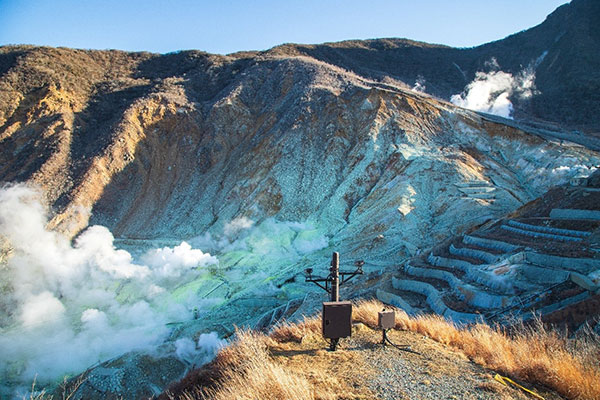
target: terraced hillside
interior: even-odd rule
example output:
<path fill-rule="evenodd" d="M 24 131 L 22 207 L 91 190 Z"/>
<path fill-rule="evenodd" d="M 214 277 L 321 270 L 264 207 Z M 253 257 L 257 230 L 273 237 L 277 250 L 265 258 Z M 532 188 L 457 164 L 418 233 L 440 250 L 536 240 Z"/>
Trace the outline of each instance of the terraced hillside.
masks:
<path fill-rule="evenodd" d="M 530 319 L 536 314 L 541 315 L 542 321 L 566 326 L 573 331 L 591 322 L 592 326 L 598 323 L 599 312 L 596 306 L 600 298 L 600 249 L 598 240 L 600 236 L 600 188 L 593 184 L 594 179 L 584 181 L 583 186 L 564 186 L 555 188 L 540 198 L 502 219 L 490 221 L 472 232 L 459 236 L 419 257 L 407 260 L 390 281 L 377 290 L 377 298 L 404 309 L 410 313 L 435 312 L 456 321 L 467 323 L 478 321 L 510 323 Z"/>

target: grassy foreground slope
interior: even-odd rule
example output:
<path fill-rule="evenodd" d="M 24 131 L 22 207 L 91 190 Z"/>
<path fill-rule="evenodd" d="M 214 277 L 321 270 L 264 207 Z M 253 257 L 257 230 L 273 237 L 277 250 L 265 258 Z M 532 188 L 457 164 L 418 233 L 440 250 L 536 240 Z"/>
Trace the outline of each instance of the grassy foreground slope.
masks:
<path fill-rule="evenodd" d="M 466 398 L 532 398 L 530 394 L 513 387 L 505 386 L 493 379 L 496 373 L 507 376 L 547 398 L 600 399 L 600 342 L 594 334 L 569 340 L 555 331 L 546 330 L 541 326 L 520 327 L 509 332 L 482 324 L 458 327 L 437 316 L 408 317 L 404 312 L 396 310 L 396 328 L 389 335 L 398 344 L 410 344 L 419 354 L 402 352 L 390 346 L 383 348 L 379 343 L 382 333 L 376 330 L 377 314 L 384 305 L 374 301 L 362 301 L 355 305 L 353 316 L 354 325 L 352 338 L 342 341 L 342 350 L 332 353 L 325 350 L 327 346 L 320 334 L 320 317 L 309 318 L 302 323 L 279 326 L 268 335 L 255 332 L 239 331 L 235 340 L 220 352 L 213 362 L 190 373 L 160 397 L 166 399 L 343 399 L 380 398 Z"/>

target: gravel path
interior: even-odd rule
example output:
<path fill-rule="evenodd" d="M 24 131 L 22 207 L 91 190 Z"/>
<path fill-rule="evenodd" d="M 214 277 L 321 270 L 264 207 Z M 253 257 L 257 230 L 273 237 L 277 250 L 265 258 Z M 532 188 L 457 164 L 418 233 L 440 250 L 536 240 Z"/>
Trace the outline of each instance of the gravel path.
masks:
<path fill-rule="evenodd" d="M 358 378 L 380 399 L 432 399 L 436 400 L 447 399 L 530 399 L 534 398 L 518 389 L 506 387 L 493 379 L 495 372 L 485 369 L 467 359 L 464 355 L 426 337 L 411 332 L 393 331 L 387 334 L 391 341 L 399 345 L 411 345 L 411 349 L 421 354 L 415 354 L 399 350 L 391 345 L 382 346 L 376 342 L 373 331 L 365 327 L 358 327 L 351 338 L 343 340 L 341 344 L 342 352 L 361 351 L 360 358 L 365 365 L 352 368 L 356 371 L 361 371 L 348 377 L 355 380 L 362 372 L 362 377 Z M 543 388 L 535 388 L 546 400 L 563 398 Z M 524 386 L 531 389 L 532 385 L 524 383 Z M 374 334 L 380 335 L 380 331 Z M 371 372 L 365 375 L 365 371 Z"/>

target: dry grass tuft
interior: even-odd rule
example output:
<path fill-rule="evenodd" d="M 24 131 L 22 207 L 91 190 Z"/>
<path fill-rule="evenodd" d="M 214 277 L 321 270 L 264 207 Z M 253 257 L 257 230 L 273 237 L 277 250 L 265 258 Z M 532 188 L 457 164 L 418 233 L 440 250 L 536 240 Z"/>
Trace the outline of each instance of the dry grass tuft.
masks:
<path fill-rule="evenodd" d="M 295 324 L 286 322 L 280 324 L 273 330 L 269 336 L 274 340 L 280 343 L 290 342 L 301 343 L 305 337 L 320 335 L 321 323 L 320 318 L 316 317 L 307 318 L 305 317 L 303 321 Z"/>
<path fill-rule="evenodd" d="M 223 350 L 225 358 L 237 361 L 235 367 L 225 372 L 224 379 L 227 385 L 222 385 L 215 389 L 210 389 L 205 392 L 202 397 L 218 400 L 223 399 L 263 399 L 276 398 L 315 399 L 307 381 L 303 377 L 293 373 L 282 366 L 275 363 L 269 355 L 268 348 L 269 337 L 248 331 L 238 331 L 236 344 Z"/>
<path fill-rule="evenodd" d="M 270 352 L 276 343 L 272 338 L 263 334 L 249 331 L 237 331 L 235 341 L 229 346 L 220 351 L 216 367 L 222 370 L 215 385 L 208 387 L 197 386 L 177 396 L 170 397 L 184 400 L 201 399 L 228 400 L 232 399 L 243 400 L 271 399 L 326 400 L 338 399 L 343 390 L 335 378 L 329 377 L 317 369 L 310 372 L 310 381 L 305 375 L 307 371 L 298 371 L 276 360 Z M 283 340 L 295 340 L 302 329 L 294 330 L 292 326 L 285 326 L 279 331 Z M 329 386 L 330 390 L 325 390 L 314 382 L 321 382 Z M 311 320 L 305 325 L 307 330 L 315 322 Z"/>

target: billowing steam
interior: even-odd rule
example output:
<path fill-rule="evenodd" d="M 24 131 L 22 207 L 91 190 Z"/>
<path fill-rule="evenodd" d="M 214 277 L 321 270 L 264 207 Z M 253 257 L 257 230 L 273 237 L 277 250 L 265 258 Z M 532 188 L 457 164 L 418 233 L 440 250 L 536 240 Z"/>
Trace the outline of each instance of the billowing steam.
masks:
<path fill-rule="evenodd" d="M 192 367 L 202 365 L 212 360 L 216 354 L 217 351 L 226 344 L 226 340 L 219 339 L 216 333 L 212 332 L 207 334 L 201 334 L 197 342 L 196 343 L 188 338 L 183 338 L 176 340 L 175 344 L 176 348 L 176 354 L 179 358 L 187 363 Z"/>
<path fill-rule="evenodd" d="M 412 88 L 412 90 L 421 93 L 425 94 L 426 92 L 426 82 L 425 78 L 421 75 L 419 75 L 415 81 L 415 83 Z"/>
<path fill-rule="evenodd" d="M 526 99 L 532 96 L 535 90 L 535 68 L 543 58 L 544 54 L 537 60 L 535 64 L 525 69 L 515 76 L 509 73 L 500 70 L 497 62 L 494 58 L 485 65 L 491 70 L 487 72 L 478 71 L 473 81 L 467 85 L 462 93 L 453 95 L 450 100 L 455 105 L 473 110 L 501 116 L 507 118 L 512 118 L 513 109 L 513 105 L 510 98 L 517 96 L 522 99 Z"/>
<path fill-rule="evenodd" d="M 308 254 L 329 247 L 329 239 L 310 223 L 284 222 L 267 219 L 258 224 L 246 217 L 237 218 L 224 225 L 220 233 L 206 234 L 175 246 L 149 250 L 135 259 L 128 251 L 116 249 L 112 233 L 103 226 L 91 226 L 72 243 L 62 235 L 45 229 L 48 220 L 38 192 L 23 185 L 12 185 L 0 189 L 0 251 L 6 252 L 6 242 L 12 249 L 9 256 L 0 255 L 0 394 L 13 392 L 16 386 L 28 387 L 36 377 L 39 386 L 61 380 L 64 375 L 75 375 L 95 364 L 133 350 L 152 352 L 169 334 L 168 322 L 192 320 L 196 308 L 201 314 L 204 308 L 227 301 L 222 298 L 204 298 L 202 294 L 181 287 L 193 281 L 226 283 L 234 293 L 243 292 L 248 296 L 278 296 L 282 289 L 273 286 L 272 278 L 281 273 L 283 264 L 289 268 Z M 175 343 L 176 354 L 190 365 L 198 365 L 209 360 L 223 343 L 215 334 L 204 334 L 195 342 L 188 338 L 180 338 Z M 198 249 L 219 253 L 219 259 Z M 210 275 L 218 268 L 218 278 Z"/>
<path fill-rule="evenodd" d="M 72 244 L 63 236 L 45 229 L 47 219 L 37 193 L 29 188 L 19 185 L 0 189 L 0 235 L 12 246 L 12 253 L 5 265 L 0 265 L 0 287 L 2 299 L 0 306 L 0 380 L 5 384 L 22 382 L 26 384 L 36 378 L 41 383 L 54 381 L 66 374 L 75 374 L 96 363 L 132 350 L 150 350 L 164 339 L 167 333 L 166 322 L 191 318 L 189 308 L 182 304 L 177 304 L 164 294 L 171 286 L 174 278 L 193 277 L 206 266 L 217 263 L 217 259 L 183 242 L 178 247 L 153 250 L 142 256 L 143 264 L 136 264 L 128 252 L 114 248 L 112 235 L 106 228 L 99 226 L 90 227 Z M 207 352 L 187 350 L 186 357 L 199 357 L 193 354 L 212 354 L 213 346 Z"/>

